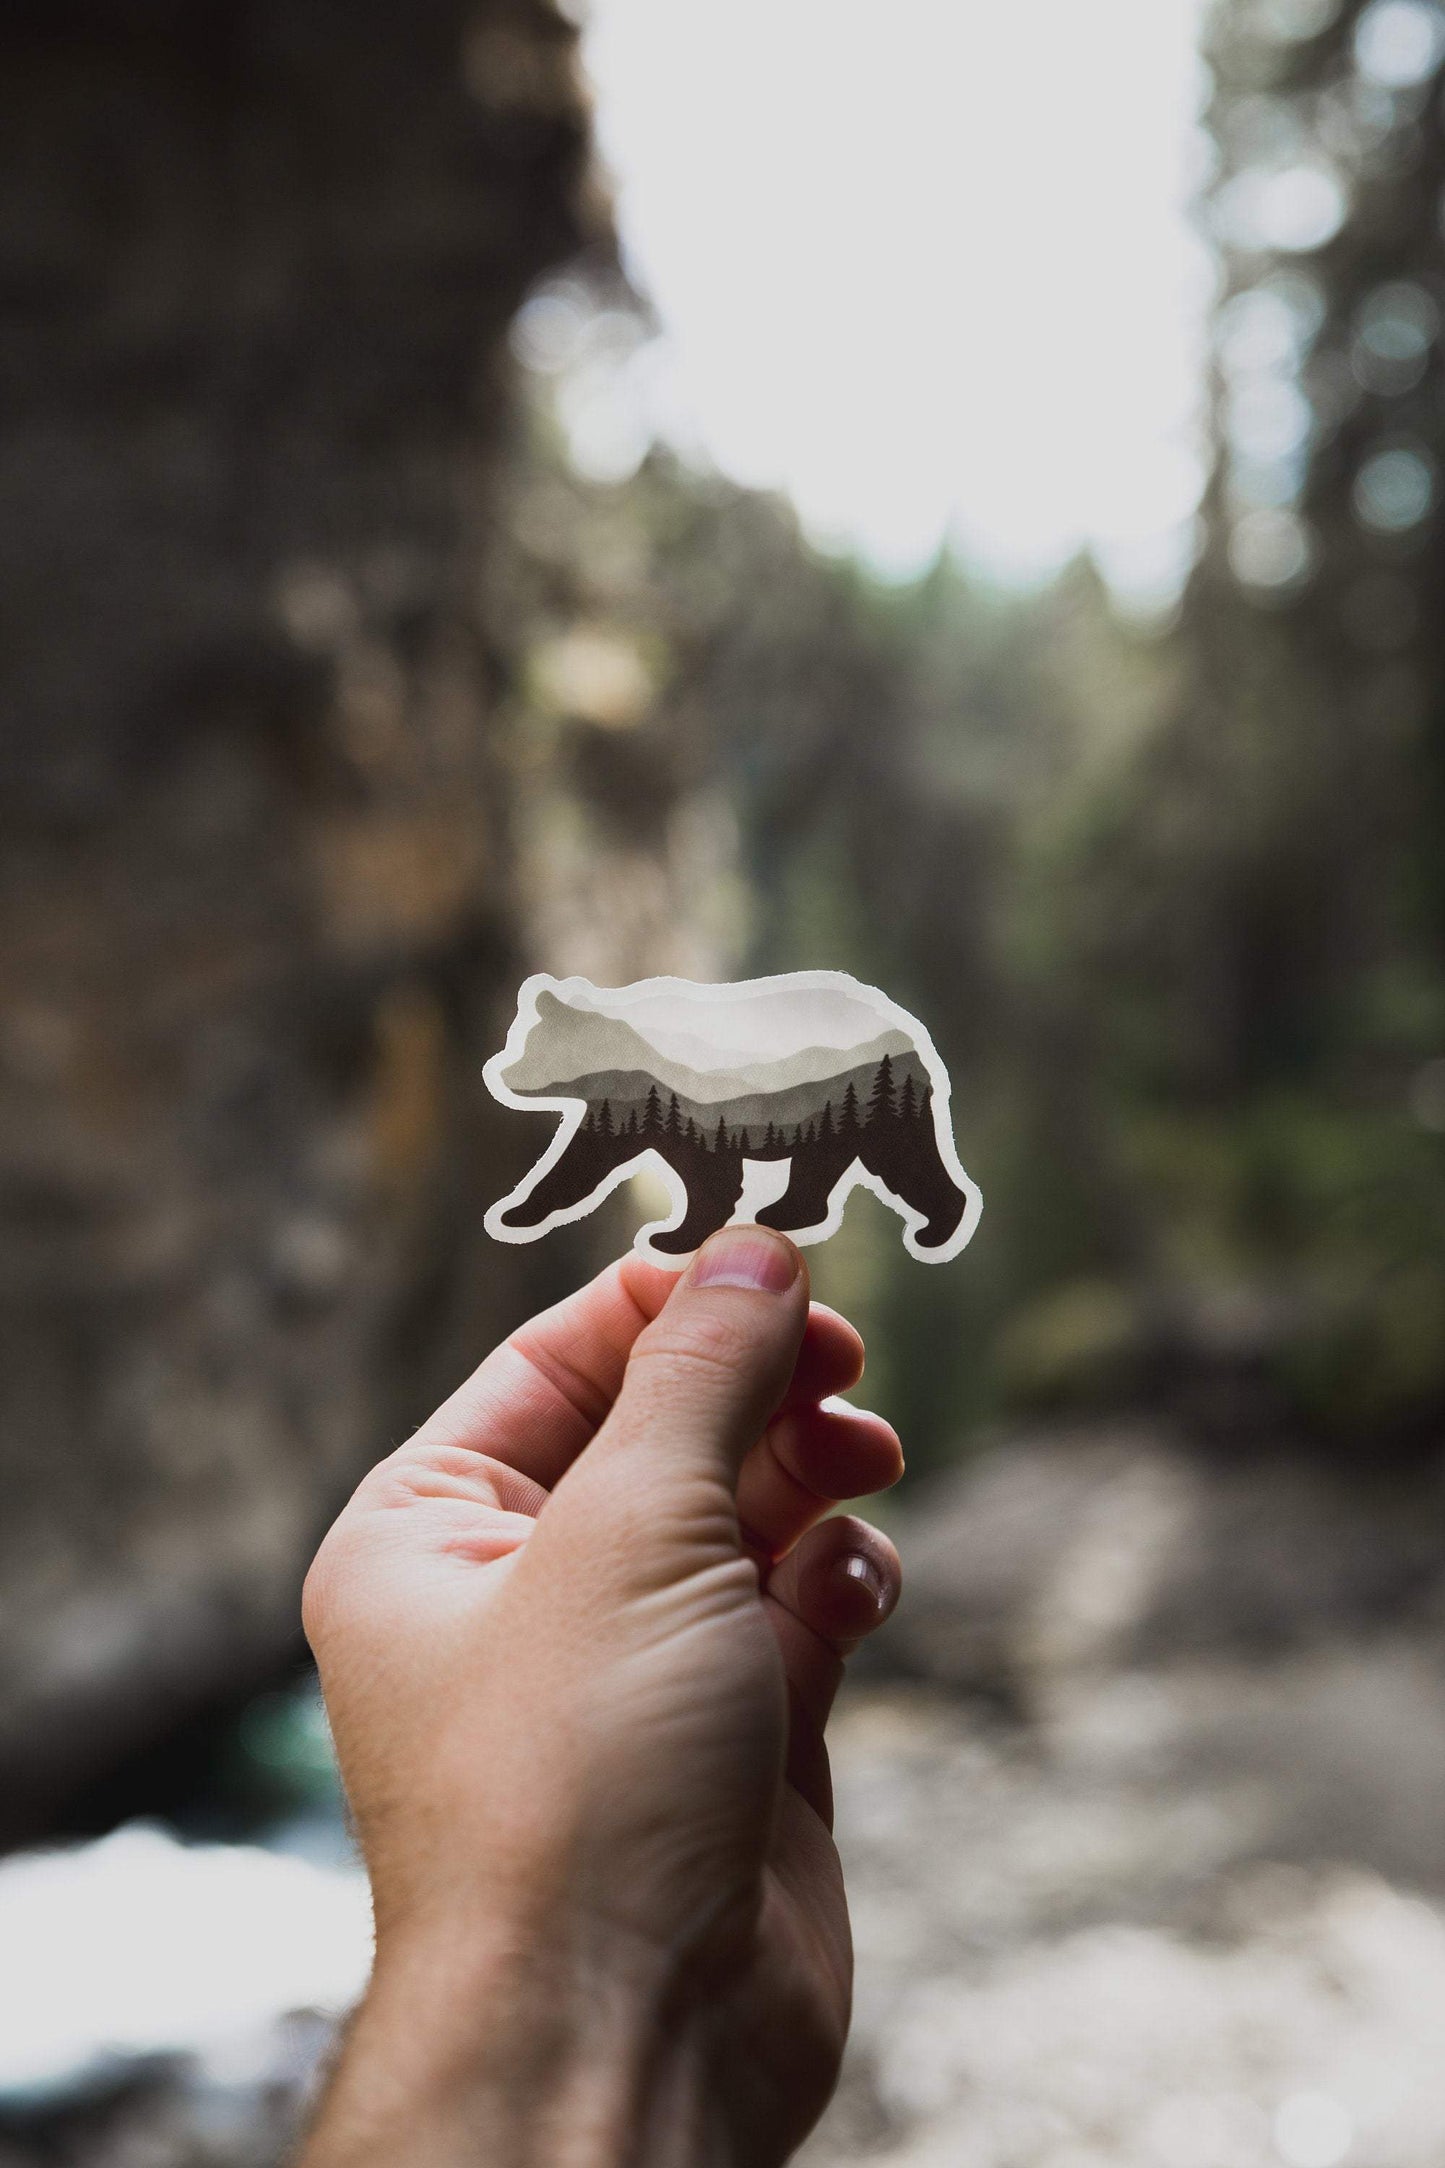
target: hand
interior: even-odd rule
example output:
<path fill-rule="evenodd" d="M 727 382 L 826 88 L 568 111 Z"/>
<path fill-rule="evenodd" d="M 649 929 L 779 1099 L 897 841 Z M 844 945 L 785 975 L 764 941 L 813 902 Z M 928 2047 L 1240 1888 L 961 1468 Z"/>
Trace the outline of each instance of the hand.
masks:
<path fill-rule="evenodd" d="M 822 1730 L 846 1653 L 894 1607 L 900 1567 L 887 1538 L 830 1506 L 896 1480 L 902 1456 L 887 1424 L 829 1399 L 862 1374 L 862 1342 L 842 1318 L 809 1302 L 805 1265 L 783 1236 L 735 1227 L 709 1241 L 681 1279 L 632 1257 L 517 1333 L 401 1448 L 367 1477 L 323 1544 L 306 1585 L 304 1610 L 377 1911 L 374 1978 L 305 2158 L 306 2168 L 372 2163 L 738 2163 L 782 2162 L 816 2120 L 835 2079 L 849 2016 L 851 1957 Z"/>

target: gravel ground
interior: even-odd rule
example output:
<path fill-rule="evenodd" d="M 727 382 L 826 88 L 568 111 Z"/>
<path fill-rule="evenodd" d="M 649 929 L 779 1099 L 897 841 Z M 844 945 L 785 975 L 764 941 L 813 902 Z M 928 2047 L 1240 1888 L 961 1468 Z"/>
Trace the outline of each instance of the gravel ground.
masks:
<path fill-rule="evenodd" d="M 1415 1640 L 1385 1638 L 1247 1667 L 1222 1661 L 1061 1681 L 1028 1728 L 992 1723 L 932 1691 L 860 1692 L 840 1716 L 835 1750 L 840 1834 L 852 1895 L 859 1970 L 854 2040 L 837 2102 L 801 2159 L 813 2168 L 1225 2168 L 1439 2168 L 1445 2150 L 1445 1677 Z"/>

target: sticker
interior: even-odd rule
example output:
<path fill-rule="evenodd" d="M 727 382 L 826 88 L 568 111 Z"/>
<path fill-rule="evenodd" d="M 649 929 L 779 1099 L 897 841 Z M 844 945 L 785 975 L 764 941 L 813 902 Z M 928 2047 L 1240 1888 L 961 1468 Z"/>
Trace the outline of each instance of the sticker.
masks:
<path fill-rule="evenodd" d="M 723 985 L 657 977 L 614 989 L 538 973 L 523 984 L 505 1047 L 484 1065 L 483 1080 L 502 1105 L 562 1116 L 550 1145 L 519 1185 L 484 1216 L 487 1233 L 504 1242 L 528 1242 L 591 1213 L 617 1185 L 644 1166 L 661 1173 L 674 1200 L 670 1216 L 641 1228 L 634 1247 L 657 1263 L 680 1267 L 709 1234 L 733 1220 L 757 1220 L 807 1245 L 837 1232 L 851 1190 L 867 1187 L 900 1216 L 908 1254 L 930 1264 L 953 1259 L 970 1239 L 981 1213 L 982 1195 L 960 1166 L 951 1131 L 949 1079 L 927 1030 L 879 991 L 841 972 L 808 971 Z"/>

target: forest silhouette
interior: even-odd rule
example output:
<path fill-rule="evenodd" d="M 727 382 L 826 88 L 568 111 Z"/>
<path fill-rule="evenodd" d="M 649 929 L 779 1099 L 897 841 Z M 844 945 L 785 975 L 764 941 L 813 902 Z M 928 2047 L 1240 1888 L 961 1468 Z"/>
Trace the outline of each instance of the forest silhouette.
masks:
<path fill-rule="evenodd" d="M 738 1121 L 726 1105 L 715 1111 L 651 1084 L 643 1100 L 620 1111 L 609 1096 L 587 1099 L 584 1115 L 557 1162 L 506 1218 L 510 1226 L 536 1226 L 552 1212 L 570 1209 L 591 1196 L 618 1170 L 653 1152 L 678 1176 L 686 1192 L 687 1208 L 678 1226 L 652 1237 L 657 1248 L 684 1255 L 731 1217 L 742 1195 L 746 1161 L 789 1161 L 789 1182 L 782 1197 L 759 1211 L 762 1222 L 793 1233 L 816 1227 L 827 1217 L 833 1191 L 858 1164 L 924 1217 L 921 1246 L 941 1247 L 957 1229 L 968 1200 L 943 1162 L 938 1143 L 932 1086 L 916 1084 L 910 1064 L 898 1079 L 894 1058 L 886 1052 L 876 1065 L 865 1101 L 850 1076 L 844 1081 L 836 1105 L 825 1084 L 817 1114 L 790 1125 Z"/>

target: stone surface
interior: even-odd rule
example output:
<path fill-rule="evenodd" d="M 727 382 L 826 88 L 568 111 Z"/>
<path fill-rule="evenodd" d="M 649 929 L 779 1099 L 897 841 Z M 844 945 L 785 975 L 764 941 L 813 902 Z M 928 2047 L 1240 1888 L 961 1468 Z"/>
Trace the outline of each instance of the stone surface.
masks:
<path fill-rule="evenodd" d="M 1258 1653 L 1309 1646 L 1404 1616 L 1445 1617 L 1445 1560 L 1439 1540 L 1445 1471 L 1439 1460 L 1347 1475 L 1315 1455 L 1264 1442 L 1225 1454 L 1196 1454 L 1163 1426 L 1099 1426 L 1010 1438 L 977 1463 L 920 1490 L 898 1520 L 908 1559 L 908 1600 L 877 1654 L 878 1662 L 916 1677 L 1019 1705 L 1060 1672 L 1191 1653 Z"/>
<path fill-rule="evenodd" d="M 1445 2150 L 1445 2101 L 1436 2076 L 1445 2008 L 1445 1733 L 1438 1470 L 1424 1465 L 1376 1488 L 1283 1450 L 1205 1461 L 1144 1428 L 1018 1440 L 922 1498 L 898 1526 L 908 1597 L 880 1659 L 915 1682 L 868 1686 L 843 1708 L 833 1736 L 840 1838 L 853 1902 L 859 1972 L 857 2021 L 838 2103 L 802 2159 L 815 2168 L 1305 2168 L 1361 2159 L 1389 2168 L 1426 2168 Z"/>
<path fill-rule="evenodd" d="M 1445 1774 L 1445 1716 L 1438 1688 L 1439 1647 L 1393 1637 L 1249 1666 L 1234 1658 L 1071 1678 L 1026 1730 L 989 1722 L 931 1694 L 867 1691 L 845 1710 L 835 1738 L 839 1828 L 852 1897 L 859 1971 L 855 2028 L 839 2099 L 800 2159 L 814 2168 L 1279 2168 L 1358 2159 L 1398 2168 L 1430 2168 L 1445 2147 L 1445 2102 L 1437 2078 L 1445 2014 L 1445 1855 L 1438 1805 Z"/>
<path fill-rule="evenodd" d="M 110 1766 L 217 1695 L 256 1682 L 294 1645 L 299 1569 L 348 1482 L 540 1287 L 512 1266 L 504 1305 L 476 1224 L 514 1154 L 473 1080 L 516 982 L 505 731 L 506 649 L 487 606 L 488 513 L 505 400 L 504 331 L 529 280 L 580 242 L 586 129 L 569 25 L 542 0 L 357 0 L 16 0 L 0 26 L 0 852 L 0 1842 L 42 1827 Z"/>

